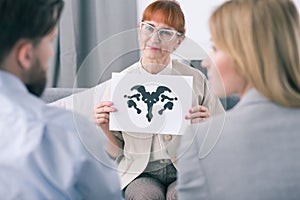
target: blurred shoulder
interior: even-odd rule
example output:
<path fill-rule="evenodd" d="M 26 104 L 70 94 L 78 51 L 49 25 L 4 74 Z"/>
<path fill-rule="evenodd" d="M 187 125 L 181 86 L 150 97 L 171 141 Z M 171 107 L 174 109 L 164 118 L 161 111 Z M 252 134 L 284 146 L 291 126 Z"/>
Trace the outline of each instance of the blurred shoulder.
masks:
<path fill-rule="evenodd" d="M 87 131 L 96 132 L 97 130 L 95 125 L 86 118 L 79 114 L 75 111 L 67 110 L 53 106 L 45 105 L 43 108 L 43 119 L 42 119 L 47 126 L 55 126 L 55 127 L 74 132 L 82 131 L 87 132 Z"/>
<path fill-rule="evenodd" d="M 98 149 L 101 148 L 103 150 L 107 142 L 106 138 L 99 128 L 95 127 L 97 126 L 88 120 L 88 119 L 73 111 L 73 112 L 54 107 L 49 106 L 45 105 L 45 114 L 44 118 L 48 120 L 44 122 L 48 130 L 59 131 L 61 135 L 69 133 L 68 135 L 74 139 L 80 142 L 82 147 L 83 147 L 91 153 L 96 157 L 104 157 L 104 151 Z"/>

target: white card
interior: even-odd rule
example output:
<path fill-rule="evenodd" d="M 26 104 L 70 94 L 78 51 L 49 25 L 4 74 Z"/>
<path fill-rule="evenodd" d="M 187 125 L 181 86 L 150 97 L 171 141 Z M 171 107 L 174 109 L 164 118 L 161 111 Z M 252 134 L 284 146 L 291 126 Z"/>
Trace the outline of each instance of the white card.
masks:
<path fill-rule="evenodd" d="M 136 74 L 112 73 L 111 98 L 113 105 L 118 111 L 110 113 L 110 130 L 141 133 L 162 134 L 169 134 L 182 135 L 186 127 L 190 124 L 190 120 L 186 120 L 185 117 L 191 107 L 192 101 L 192 94 L 193 76 L 159 75 L 146 75 Z"/>

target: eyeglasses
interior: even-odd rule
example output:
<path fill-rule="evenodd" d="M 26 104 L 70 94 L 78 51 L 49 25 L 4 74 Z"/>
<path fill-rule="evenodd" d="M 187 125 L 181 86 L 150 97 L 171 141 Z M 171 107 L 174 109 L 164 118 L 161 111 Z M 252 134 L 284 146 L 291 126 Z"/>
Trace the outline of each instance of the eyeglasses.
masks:
<path fill-rule="evenodd" d="M 157 32 L 158 34 L 159 39 L 162 41 L 171 41 L 174 37 L 176 35 L 181 36 L 182 34 L 174 30 L 163 28 L 165 29 L 157 29 L 153 26 L 149 24 L 144 22 L 140 22 L 140 30 L 142 34 L 148 37 L 151 37 L 153 34 Z"/>

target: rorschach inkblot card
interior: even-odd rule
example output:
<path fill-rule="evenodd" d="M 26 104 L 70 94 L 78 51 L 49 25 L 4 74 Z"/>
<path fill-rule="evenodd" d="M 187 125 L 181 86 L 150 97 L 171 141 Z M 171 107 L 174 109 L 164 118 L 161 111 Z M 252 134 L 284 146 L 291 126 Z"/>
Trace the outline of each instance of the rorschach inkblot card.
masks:
<path fill-rule="evenodd" d="M 186 120 L 185 117 L 192 104 L 192 92 L 193 78 L 189 76 L 161 75 L 148 75 L 136 74 L 114 73 L 112 75 L 111 90 L 111 98 L 113 105 L 118 111 L 110 113 L 110 130 L 140 133 L 172 134 L 181 135 L 188 124 L 190 124 L 190 120 Z"/>

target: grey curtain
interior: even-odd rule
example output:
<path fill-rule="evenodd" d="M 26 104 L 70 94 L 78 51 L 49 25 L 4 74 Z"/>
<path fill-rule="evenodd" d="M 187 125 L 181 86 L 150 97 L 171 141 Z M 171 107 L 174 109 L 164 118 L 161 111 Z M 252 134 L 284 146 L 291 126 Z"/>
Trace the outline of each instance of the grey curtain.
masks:
<path fill-rule="evenodd" d="M 138 60 L 139 56 L 138 44 L 136 31 L 137 25 L 137 10 L 136 1 L 112 0 L 65 0 L 65 6 L 59 26 L 59 35 L 54 47 L 57 51 L 55 56 L 51 62 L 52 67 L 48 71 L 48 87 L 91 87 L 110 78 L 113 71 L 120 71 Z"/>

